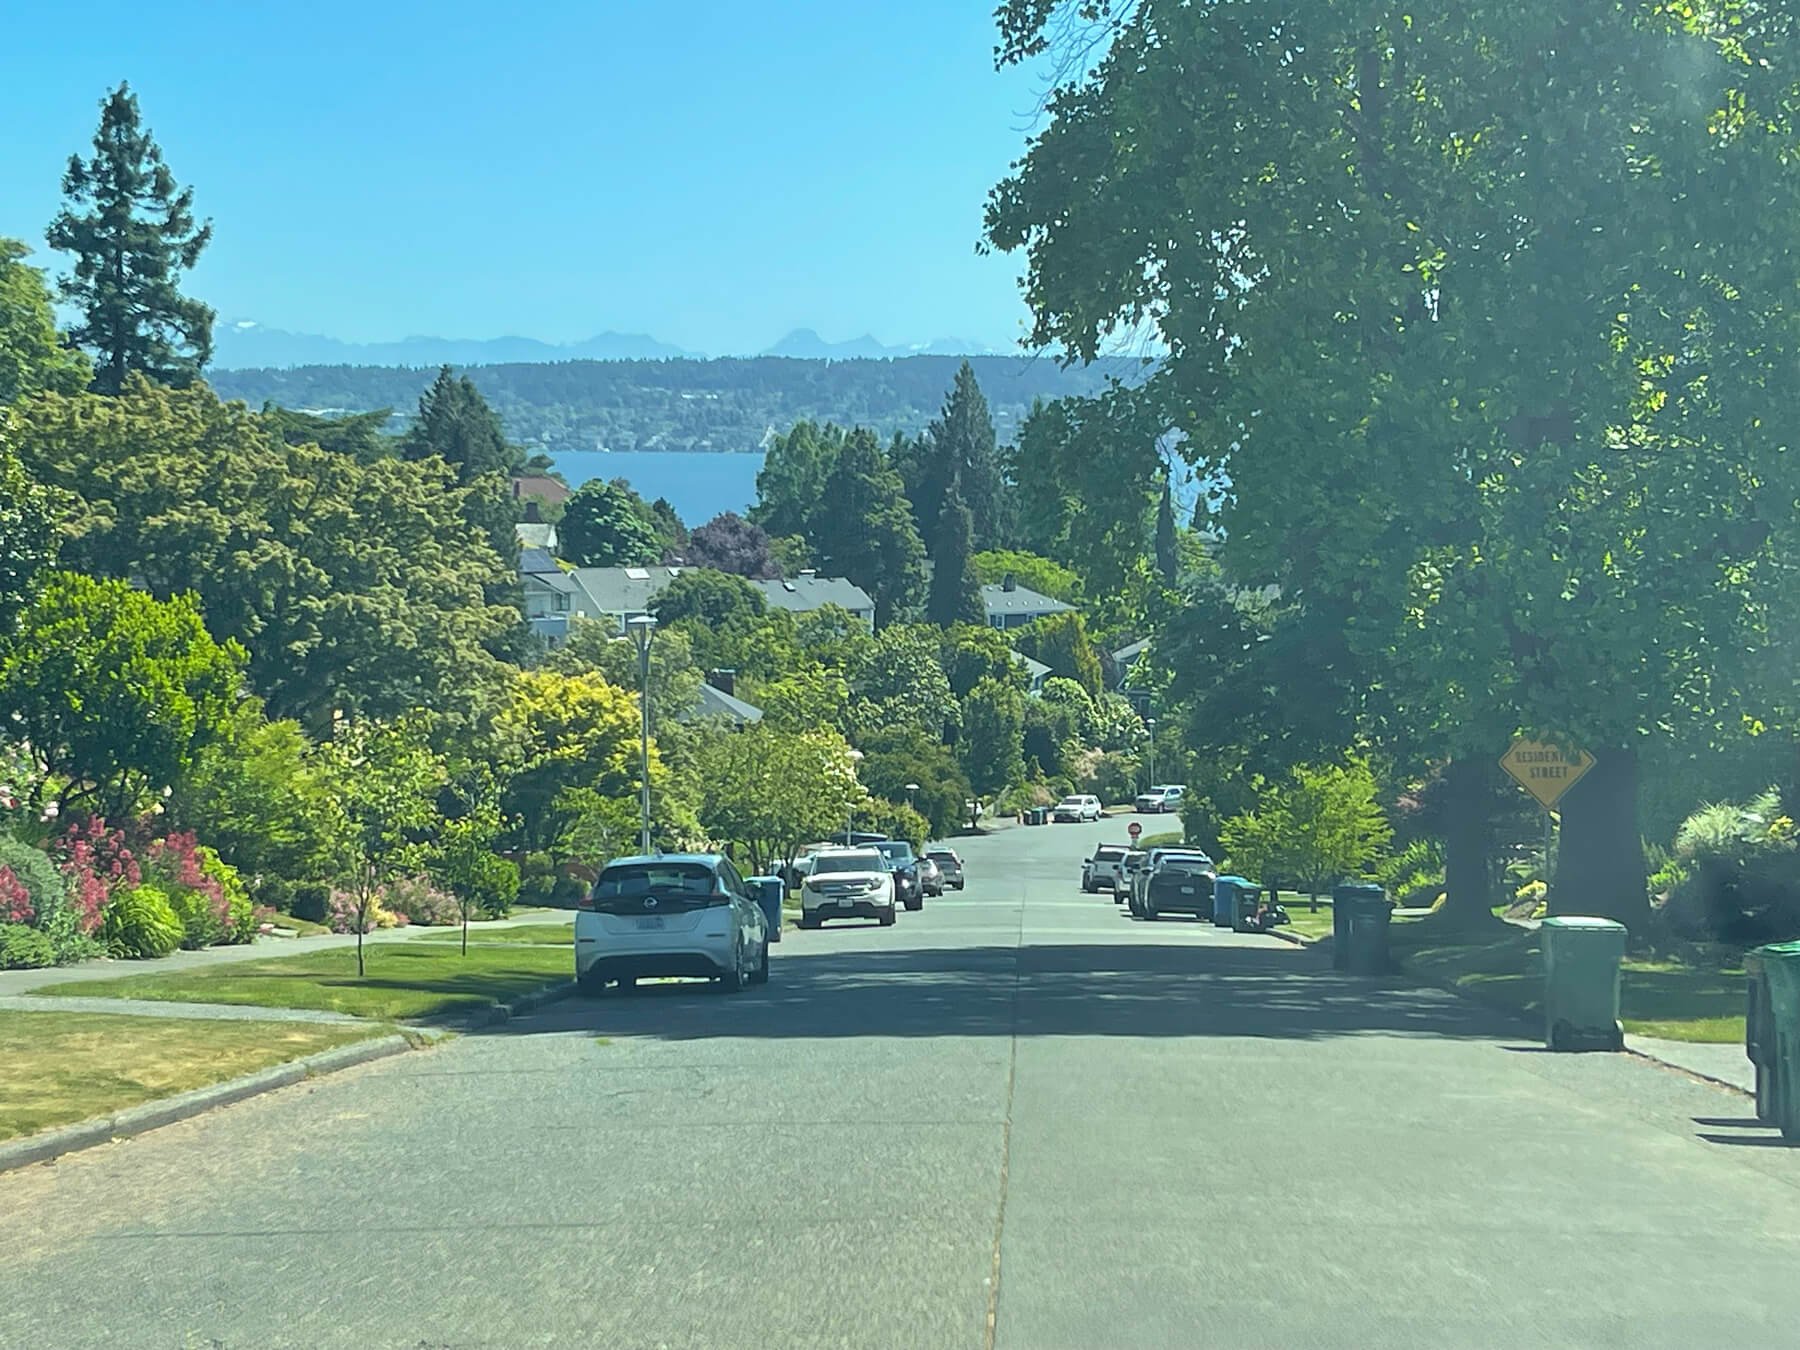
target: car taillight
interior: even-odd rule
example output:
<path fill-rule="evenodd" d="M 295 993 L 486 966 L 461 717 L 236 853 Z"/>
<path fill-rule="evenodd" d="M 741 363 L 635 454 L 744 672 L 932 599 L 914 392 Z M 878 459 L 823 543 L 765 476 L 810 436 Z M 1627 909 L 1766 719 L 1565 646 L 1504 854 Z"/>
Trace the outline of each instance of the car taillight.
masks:
<path fill-rule="evenodd" d="M 593 891 L 581 893 L 576 904 L 576 910 L 593 911 L 596 907 Z"/>

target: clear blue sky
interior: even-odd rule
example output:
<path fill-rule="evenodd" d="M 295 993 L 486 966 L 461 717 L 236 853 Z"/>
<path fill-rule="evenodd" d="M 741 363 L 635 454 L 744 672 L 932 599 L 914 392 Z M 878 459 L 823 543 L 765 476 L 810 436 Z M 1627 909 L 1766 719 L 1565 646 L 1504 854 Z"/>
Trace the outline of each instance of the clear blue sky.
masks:
<path fill-rule="evenodd" d="M 985 192 L 1023 149 L 1038 91 L 1034 74 L 994 71 L 990 0 L 908 0 L 904 3 L 557 0 L 244 4 L 94 0 L 73 13 L 32 0 L 7 16 L 8 71 L 0 84 L 0 232 L 32 243 L 38 265 L 57 265 L 42 242 L 68 154 L 88 148 L 102 95 L 121 78 L 130 80 L 172 168 L 216 226 L 215 241 L 188 285 L 227 317 L 363 341 L 424 334 L 470 338 L 514 334 L 564 342 L 604 330 L 639 331 L 711 353 L 754 351 L 801 324 L 837 341 L 868 331 L 890 344 L 951 336 L 1008 344 L 1023 331 L 1015 258 L 974 256 Z"/>

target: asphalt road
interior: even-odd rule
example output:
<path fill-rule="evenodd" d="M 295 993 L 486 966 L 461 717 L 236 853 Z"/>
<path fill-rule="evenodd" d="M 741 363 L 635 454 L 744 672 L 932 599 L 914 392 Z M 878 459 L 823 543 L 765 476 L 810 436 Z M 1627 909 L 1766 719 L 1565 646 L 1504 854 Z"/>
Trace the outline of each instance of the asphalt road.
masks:
<path fill-rule="evenodd" d="M 629 997 L 562 1004 L 500 1029 L 295 1087 L 111 1147 L 0 1177 L 0 1345 L 942 1347 L 1793 1346 L 1800 1330 L 1800 1154 L 1747 1125 L 1744 1099 L 1626 1056 L 1551 1056 L 1524 1029 L 1437 992 L 1333 976 L 1313 952 L 1180 919 L 1145 925 L 1075 886 L 1079 856 L 1117 823 L 1008 830 L 965 845 L 971 887 L 898 923 L 791 934 L 776 951 L 772 985 L 735 996 L 670 984 Z"/>

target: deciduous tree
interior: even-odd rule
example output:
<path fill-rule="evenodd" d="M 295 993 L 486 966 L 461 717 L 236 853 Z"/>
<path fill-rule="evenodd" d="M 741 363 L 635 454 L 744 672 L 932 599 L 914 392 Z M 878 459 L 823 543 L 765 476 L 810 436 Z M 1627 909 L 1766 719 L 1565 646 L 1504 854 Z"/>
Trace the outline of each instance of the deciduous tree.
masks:
<path fill-rule="evenodd" d="M 56 326 L 54 313 L 41 271 L 22 262 L 30 251 L 19 241 L 0 236 L 0 408 L 44 388 L 63 393 L 75 393 L 85 387 L 93 373 L 84 353 L 65 347 Z"/>
<path fill-rule="evenodd" d="M 640 509 L 641 504 L 627 488 L 597 479 L 580 486 L 567 501 L 557 530 L 560 555 L 578 566 L 640 566 L 658 562 L 663 554 L 663 540 Z"/>

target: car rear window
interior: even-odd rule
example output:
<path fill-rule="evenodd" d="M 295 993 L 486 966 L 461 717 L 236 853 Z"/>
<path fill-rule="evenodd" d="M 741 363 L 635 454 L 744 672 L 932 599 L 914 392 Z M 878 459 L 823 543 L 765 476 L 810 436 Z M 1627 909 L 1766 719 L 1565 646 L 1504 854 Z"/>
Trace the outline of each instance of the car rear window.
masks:
<path fill-rule="evenodd" d="M 910 843 L 905 841 L 889 841 L 877 845 L 877 849 L 883 856 L 891 861 L 902 862 L 908 862 L 913 860 L 914 856 Z"/>
<path fill-rule="evenodd" d="M 1114 846 L 1101 846 L 1096 850 L 1095 857 L 1097 861 L 1118 861 L 1125 857 L 1127 850 Z"/>
<path fill-rule="evenodd" d="M 712 868 L 703 863 L 687 862 L 635 863 L 610 866 L 603 870 L 594 887 L 595 908 L 603 912 L 641 911 L 646 899 L 654 898 L 660 906 L 700 906 L 727 902 L 729 898 L 721 886 Z"/>
<path fill-rule="evenodd" d="M 956 856 L 952 851 L 929 851 L 927 856 L 938 863 L 953 862 L 957 861 Z"/>
<path fill-rule="evenodd" d="M 882 870 L 883 864 L 880 855 L 874 850 L 817 855 L 812 868 L 813 875 L 831 872 L 869 872 Z"/>

